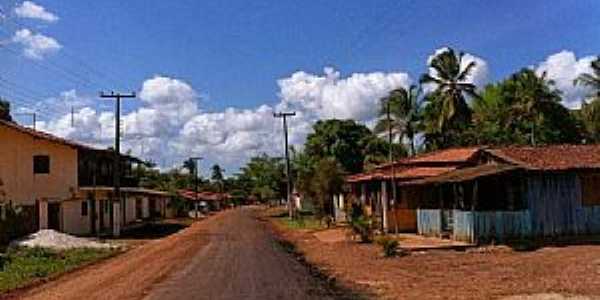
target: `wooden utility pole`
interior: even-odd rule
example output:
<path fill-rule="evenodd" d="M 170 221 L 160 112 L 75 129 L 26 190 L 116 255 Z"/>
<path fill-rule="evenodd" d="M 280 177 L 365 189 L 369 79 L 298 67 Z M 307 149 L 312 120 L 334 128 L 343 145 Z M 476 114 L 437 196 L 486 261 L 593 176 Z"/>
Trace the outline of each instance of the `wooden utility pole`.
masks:
<path fill-rule="evenodd" d="M 110 210 L 110 224 L 111 230 L 114 234 L 114 198 L 118 199 L 120 206 L 120 212 L 124 219 L 125 215 L 124 211 L 125 205 L 124 200 L 121 196 L 120 189 L 121 164 L 120 159 L 120 126 L 121 104 L 121 99 L 132 98 L 136 97 L 135 91 L 129 94 L 124 94 L 112 92 L 108 94 L 100 91 L 100 97 L 103 98 L 112 99 L 116 100 L 115 105 L 115 136 L 114 155 L 113 178 L 113 200 L 109 208 Z"/>
<path fill-rule="evenodd" d="M 190 160 L 194 161 L 195 168 L 194 166 L 195 186 L 195 217 L 198 218 L 199 202 L 198 194 L 199 176 L 199 166 L 198 162 L 204 158 L 201 157 L 190 157 Z"/>
<path fill-rule="evenodd" d="M 285 143 L 285 152 L 286 166 L 287 188 L 287 198 L 289 213 L 289 217 L 292 218 L 295 216 L 295 205 L 292 201 L 291 193 L 292 193 L 290 165 L 289 155 L 288 138 L 288 133 L 287 118 L 297 115 L 295 112 L 281 112 L 279 113 L 275 113 L 272 115 L 276 118 L 283 118 L 283 127 Z"/>

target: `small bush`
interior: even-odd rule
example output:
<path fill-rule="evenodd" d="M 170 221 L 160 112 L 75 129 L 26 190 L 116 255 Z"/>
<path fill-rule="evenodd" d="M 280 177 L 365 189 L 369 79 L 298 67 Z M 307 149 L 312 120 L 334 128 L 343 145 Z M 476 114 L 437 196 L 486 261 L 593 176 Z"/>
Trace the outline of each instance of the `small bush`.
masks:
<path fill-rule="evenodd" d="M 392 257 L 396 255 L 399 244 L 399 242 L 395 239 L 391 238 L 387 236 L 382 236 L 376 239 L 376 241 L 378 245 L 382 246 L 384 256 L 387 257 Z"/>
<path fill-rule="evenodd" d="M 361 216 L 353 220 L 352 220 L 350 224 L 352 229 L 355 234 L 359 235 L 361 242 L 366 243 L 370 243 L 373 239 L 374 230 L 373 229 L 372 221 L 368 218 L 364 216 Z"/>

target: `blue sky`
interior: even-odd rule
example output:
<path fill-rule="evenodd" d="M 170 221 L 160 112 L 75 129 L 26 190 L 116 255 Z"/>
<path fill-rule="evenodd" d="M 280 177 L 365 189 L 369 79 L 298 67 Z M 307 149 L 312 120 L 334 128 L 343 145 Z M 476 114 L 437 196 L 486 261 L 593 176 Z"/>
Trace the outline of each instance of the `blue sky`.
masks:
<path fill-rule="evenodd" d="M 26 28 L 54 39 L 61 45 L 60 49 L 37 60 L 21 55 L 19 43 L 8 44 L 13 53 L 0 49 L 0 77 L 22 86 L 12 88 L 0 85 L 0 97 L 4 89 L 19 89 L 18 93 L 41 99 L 56 96 L 65 91 L 74 90 L 82 97 L 93 98 L 99 90 L 140 90 L 143 82 L 156 75 L 177 79 L 191 86 L 200 97 L 200 111 L 220 113 L 229 107 L 254 110 L 264 103 L 273 107 L 281 103 L 279 79 L 287 78 L 298 71 L 321 75 L 325 66 L 333 66 L 342 79 L 357 74 L 404 72 L 414 79 L 426 70 L 426 59 L 438 48 L 448 45 L 475 55 L 487 63 L 489 81 L 499 79 L 523 67 L 539 64 L 549 56 L 564 50 L 571 52 L 579 58 L 597 54 L 600 47 L 600 2 L 596 1 L 345 1 L 195 1 L 191 0 L 165 1 L 138 0 L 134 1 L 79 1 L 37 0 L 32 2 L 58 17 L 53 21 L 20 17 L 14 14 L 14 8 L 22 5 L 22 1 L 0 0 L 1 8 L 10 20 L 1 23 L 0 40 L 11 41 L 16 30 Z M 136 100 L 125 106 L 126 111 L 134 111 L 144 104 Z M 109 109 L 97 106 L 95 98 L 87 103 L 95 110 Z M 59 112 L 48 112 L 48 119 L 58 116 Z M 15 91 L 4 91 L 7 98 Z"/>

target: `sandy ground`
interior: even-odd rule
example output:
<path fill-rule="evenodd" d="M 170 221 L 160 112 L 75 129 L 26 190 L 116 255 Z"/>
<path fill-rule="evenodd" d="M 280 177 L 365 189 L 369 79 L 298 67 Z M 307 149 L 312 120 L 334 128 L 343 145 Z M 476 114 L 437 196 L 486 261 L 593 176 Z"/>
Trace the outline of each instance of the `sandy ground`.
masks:
<path fill-rule="evenodd" d="M 439 250 L 416 252 L 409 256 L 392 258 L 382 258 L 379 246 L 347 241 L 325 242 L 318 239 L 313 232 L 290 230 L 276 225 L 282 237 L 295 243 L 310 263 L 319 267 L 325 272 L 335 277 L 340 284 L 357 288 L 383 299 L 540 299 L 600 299 L 600 247 L 591 245 L 560 247 L 548 247 L 528 252 L 517 252 L 507 247 L 495 247 L 469 251 Z"/>
<path fill-rule="evenodd" d="M 245 208 L 226 211 L 202 221 L 172 235 L 140 245 L 124 254 L 100 263 L 63 276 L 54 281 L 9 296 L 13 298 L 36 299 L 300 299 L 327 299 L 338 298 L 329 285 L 311 275 L 308 268 L 287 252 L 274 239 L 272 233 L 265 224 L 258 221 L 254 216 L 255 209 Z"/>

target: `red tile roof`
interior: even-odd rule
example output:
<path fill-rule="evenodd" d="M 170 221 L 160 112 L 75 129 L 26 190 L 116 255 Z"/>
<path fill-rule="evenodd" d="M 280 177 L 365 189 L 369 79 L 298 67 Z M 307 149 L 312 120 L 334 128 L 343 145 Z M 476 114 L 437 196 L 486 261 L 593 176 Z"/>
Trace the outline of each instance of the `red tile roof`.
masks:
<path fill-rule="evenodd" d="M 181 190 L 177 192 L 179 195 L 187 200 L 192 201 L 196 201 L 196 199 L 199 201 L 222 201 L 222 200 L 230 198 L 230 195 L 226 193 L 222 193 L 210 192 L 207 191 L 203 192 L 198 192 L 196 198 L 196 194 L 194 191 L 186 190 Z"/>
<path fill-rule="evenodd" d="M 591 168 L 600 168 L 600 144 L 594 145 L 558 145 L 535 147 L 509 147 L 485 150 L 494 156 L 509 163 L 521 166 L 529 169 L 548 170 L 588 169 Z"/>

